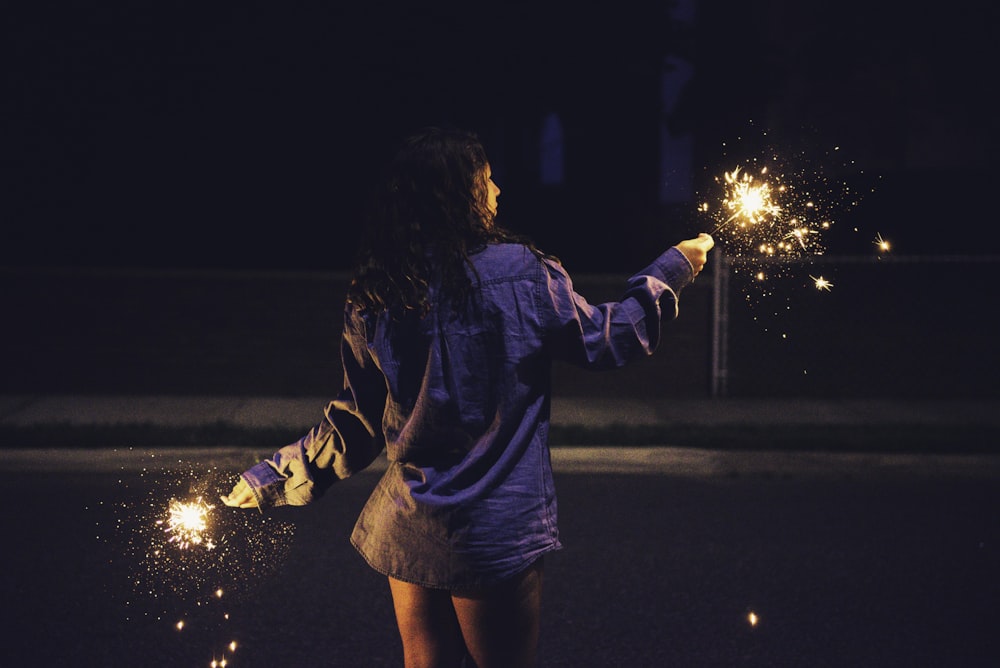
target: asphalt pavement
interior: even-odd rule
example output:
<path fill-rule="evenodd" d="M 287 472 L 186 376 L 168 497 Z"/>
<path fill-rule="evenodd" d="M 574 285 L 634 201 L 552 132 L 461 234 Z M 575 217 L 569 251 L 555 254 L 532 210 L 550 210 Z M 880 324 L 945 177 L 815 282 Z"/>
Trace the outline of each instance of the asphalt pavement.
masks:
<path fill-rule="evenodd" d="M 541 659 L 542 668 L 777 667 L 994 666 L 1000 657 L 997 565 L 1000 561 L 1000 458 L 995 454 L 998 417 L 996 402 L 760 401 L 744 400 L 645 402 L 568 398 L 553 403 L 553 428 L 609 440 L 552 447 L 564 549 L 547 557 Z M 384 462 L 338 485 L 313 506 L 258 513 L 213 508 L 218 551 L 179 551 L 162 530 L 170 498 L 225 492 L 237 474 L 270 448 L 224 441 L 236 435 L 297 433 L 320 416 L 326 398 L 19 395 L 0 399 L 0 427 L 5 439 L 0 460 L 9 505 L 0 522 L 6 545 L 0 560 L 0 584 L 6 598 L 3 665 L 159 666 L 369 667 L 402 665 L 386 582 L 367 567 L 348 542 L 349 531 Z M 819 448 L 766 437 L 783 429 L 806 440 L 829 432 L 837 436 L 937 434 L 934 449 L 871 449 L 827 439 Z M 157 434 L 171 438 L 200 433 L 220 434 L 220 443 L 148 445 Z M 124 425 L 130 443 L 103 447 L 73 442 L 77 436 L 114 435 Z M 613 437 L 642 427 L 661 442 L 631 445 Z M 669 440 L 695 429 L 714 435 L 705 448 Z M 68 440 L 25 446 L 18 439 L 36 430 Z M 758 438 L 732 447 L 726 439 L 748 430 Z M 199 433 L 198 428 L 221 424 L 231 429 Z"/>
<path fill-rule="evenodd" d="M 751 457 L 754 466 L 705 468 L 706 457 L 752 454 L 643 447 L 629 453 L 639 465 L 628 471 L 595 468 L 597 448 L 579 453 L 554 449 L 563 549 L 547 556 L 540 668 L 918 667 L 992 668 L 998 661 L 1000 531 L 998 474 L 966 465 L 907 468 L 864 455 L 850 467 L 842 460 L 819 454 L 810 467 L 779 465 L 764 452 Z M 258 513 L 217 506 L 206 515 L 216 549 L 170 543 L 163 526 L 171 498 L 213 497 L 230 484 L 250 453 L 241 449 L 136 449 L 124 457 L 112 448 L 78 452 L 61 466 L 6 469 L 4 476 L 7 507 L 0 520 L 6 548 L 0 553 L 0 588 L 5 596 L 2 665 L 295 668 L 303 666 L 362 668 L 403 665 L 387 584 L 354 551 L 348 540 L 350 529 L 377 477 L 377 467 L 344 481 L 311 506 Z M 35 463 L 58 461 L 68 451 L 36 452 Z"/>

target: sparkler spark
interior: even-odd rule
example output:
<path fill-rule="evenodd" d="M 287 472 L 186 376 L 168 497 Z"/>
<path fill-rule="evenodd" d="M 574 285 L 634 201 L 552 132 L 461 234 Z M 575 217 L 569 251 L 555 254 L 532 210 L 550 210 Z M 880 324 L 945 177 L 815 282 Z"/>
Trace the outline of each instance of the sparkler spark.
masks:
<path fill-rule="evenodd" d="M 219 659 L 213 658 L 209 666 L 211 668 L 225 668 L 228 664 L 227 659 L 224 653 Z M 229 642 L 228 649 L 230 653 L 234 653 L 236 649 L 237 645 L 236 640 Z"/>
<path fill-rule="evenodd" d="M 112 547 L 115 566 L 126 569 L 128 576 L 111 589 L 126 622 L 163 623 L 179 641 L 170 645 L 171 665 L 208 665 L 210 657 L 217 667 L 236 664 L 237 641 L 233 639 L 230 613 L 220 608 L 244 598 L 283 563 L 293 540 L 295 525 L 272 517 L 233 512 L 215 512 L 215 507 L 206 502 L 226 494 L 232 487 L 231 468 L 161 457 L 160 453 L 150 452 L 149 464 L 131 474 L 123 468 L 109 531 L 101 538 Z M 229 638 L 218 637 L 205 646 L 206 640 L 221 633 Z"/>
<path fill-rule="evenodd" d="M 830 228 L 831 222 L 821 211 L 804 185 L 793 183 L 787 175 L 773 172 L 766 164 L 753 174 L 739 166 L 714 179 L 721 189 L 721 204 L 714 212 L 707 203 L 700 204 L 699 209 L 712 215 L 717 224 L 710 234 L 714 236 L 727 227 L 728 235 L 719 240 L 738 261 L 748 259 L 748 255 L 754 254 L 759 258 L 790 259 L 805 255 L 818 255 L 824 252 L 818 235 Z"/>
<path fill-rule="evenodd" d="M 749 306 L 756 307 L 768 299 L 773 306 L 768 317 L 775 317 L 791 308 L 791 293 L 780 290 L 780 282 L 808 272 L 801 269 L 826 253 L 826 236 L 834 226 L 836 218 L 854 208 L 862 195 L 845 180 L 829 176 L 827 170 L 834 169 L 846 174 L 856 171 L 855 163 L 838 155 L 839 147 L 832 148 L 815 157 L 803 150 L 783 155 L 777 148 L 767 146 L 766 131 L 758 137 L 740 137 L 740 144 L 747 138 L 748 144 L 724 159 L 735 161 L 711 178 L 708 191 L 699 198 L 698 211 L 712 221 L 710 228 L 720 254 L 726 255 L 733 279 L 745 279 L 737 284 Z M 832 283 L 824 279 L 815 284 L 817 289 L 830 290 Z"/>
<path fill-rule="evenodd" d="M 781 213 L 781 208 L 773 199 L 770 183 L 764 182 L 755 184 L 752 176 L 747 172 L 740 173 L 742 168 L 738 166 L 731 172 L 724 172 L 724 181 L 726 185 L 726 193 L 723 200 L 723 207 L 732 213 L 711 232 L 713 236 L 732 221 L 739 219 L 739 227 L 757 224 Z M 762 175 L 767 173 L 766 167 L 761 170 Z"/>
<path fill-rule="evenodd" d="M 883 252 L 887 252 L 890 250 L 890 246 L 889 242 L 883 239 L 880 233 L 876 233 L 875 239 L 873 242 L 877 247 L 879 251 Z"/>
<path fill-rule="evenodd" d="M 157 525 L 167 524 L 165 532 L 174 534 L 168 541 L 176 543 L 180 549 L 186 549 L 192 545 L 204 545 L 206 549 L 213 550 L 216 546 L 211 537 L 206 535 L 208 528 L 207 515 L 215 507 L 204 502 L 201 496 L 193 502 L 182 502 L 172 498 L 169 506 L 167 519 L 157 521 Z"/>
<path fill-rule="evenodd" d="M 795 301 L 813 290 L 831 292 L 835 282 L 820 274 L 840 261 L 838 257 L 822 257 L 828 252 L 841 252 L 830 232 L 851 230 L 845 218 L 859 205 L 871 182 L 864 168 L 834 144 L 829 145 L 820 137 L 795 136 L 790 144 L 779 140 L 750 120 L 748 128 L 721 144 L 718 162 L 706 172 L 696 203 L 701 230 L 709 230 L 715 242 L 714 262 L 718 270 L 715 276 L 722 296 L 740 293 L 741 301 L 753 311 L 752 320 L 767 336 L 789 342 L 782 350 L 797 356 L 805 345 L 816 345 L 814 340 L 788 331 L 792 326 L 811 321 L 807 310 L 831 305 L 826 298 Z M 875 240 L 880 252 L 888 251 L 888 245 L 880 235 Z M 759 623 L 756 613 L 744 611 L 751 626 Z M 801 308 L 807 311 L 805 319 L 791 312 Z M 835 298 L 833 306 L 841 307 L 845 302 Z M 723 333 L 728 314 L 722 313 Z"/>
<path fill-rule="evenodd" d="M 240 513 L 222 513 L 209 502 L 231 489 L 232 481 L 228 471 L 172 460 L 159 463 L 157 453 L 152 453 L 150 467 L 144 467 L 136 480 L 121 483 L 126 487 L 139 484 L 146 490 L 140 500 L 116 505 L 115 529 L 109 537 L 121 561 L 125 563 L 131 575 L 129 600 L 130 616 L 160 617 L 176 606 L 186 608 L 239 596 L 249 583 L 260 581 L 262 575 L 271 572 L 287 555 L 294 533 L 294 524 Z M 135 493 L 124 489 L 130 498 Z"/>
<path fill-rule="evenodd" d="M 810 275 L 810 277 L 814 282 L 815 287 L 819 290 L 824 290 L 829 291 L 833 287 L 833 283 L 829 281 L 822 276 L 816 277 Z"/>

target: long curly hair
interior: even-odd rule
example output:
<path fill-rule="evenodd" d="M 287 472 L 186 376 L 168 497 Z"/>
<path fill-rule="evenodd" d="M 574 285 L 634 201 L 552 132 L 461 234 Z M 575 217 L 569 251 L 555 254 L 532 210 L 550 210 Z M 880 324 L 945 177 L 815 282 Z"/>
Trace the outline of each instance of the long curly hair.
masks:
<path fill-rule="evenodd" d="M 475 133 L 458 129 L 430 127 L 409 136 L 390 162 L 370 201 L 363 238 L 348 295 L 349 302 L 363 310 L 402 312 L 415 311 L 423 316 L 431 309 L 427 288 L 438 273 L 444 294 L 460 300 L 468 297 L 472 286 L 465 266 L 475 270 L 469 255 L 490 243 L 518 241 L 542 256 L 530 241 L 499 226 L 487 205 L 487 157 L 485 149 Z"/>

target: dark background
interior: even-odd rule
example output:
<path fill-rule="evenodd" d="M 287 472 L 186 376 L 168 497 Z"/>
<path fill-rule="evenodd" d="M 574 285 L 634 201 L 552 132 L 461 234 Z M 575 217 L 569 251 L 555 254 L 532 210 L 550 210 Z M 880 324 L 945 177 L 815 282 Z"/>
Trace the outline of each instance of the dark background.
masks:
<path fill-rule="evenodd" d="M 565 2 L 463 3 L 78 2 L 60 1 L 7 8 L 0 26 L 3 61 L 0 196 L 0 265 L 342 270 L 350 267 L 361 195 L 398 137 L 424 124 L 453 123 L 480 132 L 492 157 L 506 225 L 529 234 L 579 273 L 631 270 L 655 248 L 709 226 L 696 212 L 697 195 L 733 161 L 767 147 L 787 156 L 810 155 L 830 178 L 852 182 L 865 201 L 841 216 L 843 234 L 829 236 L 830 252 L 868 252 L 875 231 L 892 238 L 898 253 L 991 253 L 996 237 L 989 196 L 993 133 L 991 45 L 995 40 L 996 8 L 988 3 L 962 0 L 921 9 L 911 3 L 687 0 L 586 5 Z M 542 123 L 549 114 L 557 114 L 563 130 L 564 178 L 559 185 L 541 183 L 538 158 Z M 661 166 L 660 135 L 690 147 L 675 157 L 679 172 Z M 666 182 L 675 186 L 669 202 L 659 195 Z M 860 225 L 864 235 L 845 234 Z"/>
<path fill-rule="evenodd" d="M 825 202 L 837 223 L 824 237 L 827 255 L 759 299 L 745 271 L 729 282 L 727 390 L 730 396 L 966 398 L 997 396 L 993 329 L 985 325 L 997 266 L 992 157 L 995 134 L 990 47 L 995 42 L 996 8 L 962 0 L 923 9 L 900 2 L 722 2 L 623 2 L 590 7 L 575 3 L 457 3 L 73 2 L 63 1 L 7 9 L 0 24 L 3 76 L 0 100 L 0 296 L 5 319 L 0 390 L 5 393 L 169 393 L 328 395 L 339 379 L 336 344 L 346 275 L 354 253 L 364 192 L 400 137 L 425 124 L 451 123 L 473 129 L 485 140 L 499 185 L 502 221 L 561 258 L 592 303 L 619 297 L 621 281 L 671 243 L 715 226 L 697 207 L 722 172 L 755 157 L 777 155 L 831 193 L 854 193 Z M 621 373 L 600 377 L 557 369 L 556 389 L 564 394 L 612 393 L 618 396 L 708 396 L 715 280 L 707 271 L 685 294 L 666 351 Z M 546 120 L 556 117 L 562 129 L 563 179 L 549 182 L 540 158 Z M 892 241 L 894 251 L 882 258 L 871 243 L 877 233 Z M 834 291 L 817 293 L 808 276 L 832 278 Z M 713 260 L 727 250 L 723 231 Z"/>

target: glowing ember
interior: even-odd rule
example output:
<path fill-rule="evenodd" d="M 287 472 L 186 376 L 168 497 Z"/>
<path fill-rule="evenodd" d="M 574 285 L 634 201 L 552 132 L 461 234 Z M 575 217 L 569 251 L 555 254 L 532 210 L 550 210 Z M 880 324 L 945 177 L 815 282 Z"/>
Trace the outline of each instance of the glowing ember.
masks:
<path fill-rule="evenodd" d="M 753 628 L 759 623 L 759 619 L 755 612 L 751 611 L 747 617 L 749 623 Z"/>
<path fill-rule="evenodd" d="M 888 252 L 890 249 L 890 243 L 882 238 L 881 234 L 877 233 L 875 239 L 873 243 L 877 246 L 878 250 L 882 252 Z"/>
<path fill-rule="evenodd" d="M 170 502 L 167 519 L 157 521 L 157 525 L 167 524 L 165 532 L 173 534 L 168 541 L 176 543 L 182 550 L 194 545 L 201 545 L 210 550 L 216 547 L 215 543 L 206 533 L 208 529 L 207 515 L 215 507 L 206 503 L 199 497 L 193 502 L 180 502 L 175 499 Z"/>
<path fill-rule="evenodd" d="M 227 666 L 228 662 L 226 656 L 223 654 L 222 658 L 214 659 L 209 664 L 210 668 L 223 668 Z M 228 648 L 230 652 L 235 652 L 237 644 L 235 640 L 229 643 Z"/>

